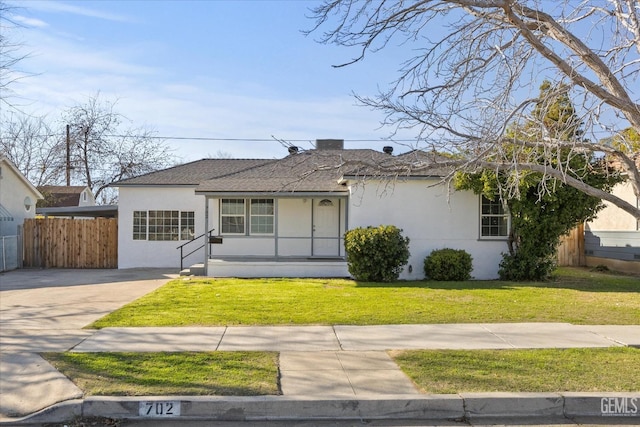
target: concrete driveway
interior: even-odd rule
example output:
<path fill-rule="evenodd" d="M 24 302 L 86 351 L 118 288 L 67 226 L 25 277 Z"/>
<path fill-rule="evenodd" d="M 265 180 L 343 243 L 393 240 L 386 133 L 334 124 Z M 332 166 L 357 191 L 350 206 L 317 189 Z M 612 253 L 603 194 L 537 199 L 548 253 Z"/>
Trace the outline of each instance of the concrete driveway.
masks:
<path fill-rule="evenodd" d="M 81 329 L 94 321 L 128 303 L 158 288 L 177 275 L 168 270 L 147 269 L 114 270 L 26 269 L 0 273 L 0 422 L 5 417 L 28 414 L 60 401 L 82 397 L 82 392 L 35 353 L 46 351 L 65 351 L 73 347 L 95 332 Z"/>
<path fill-rule="evenodd" d="M 22 269 L 0 274 L 0 326 L 1 330 L 14 329 L 79 329 L 122 306 L 144 295 L 166 283 L 170 278 L 178 276 L 166 270 L 150 269 L 104 270 L 80 269 Z"/>

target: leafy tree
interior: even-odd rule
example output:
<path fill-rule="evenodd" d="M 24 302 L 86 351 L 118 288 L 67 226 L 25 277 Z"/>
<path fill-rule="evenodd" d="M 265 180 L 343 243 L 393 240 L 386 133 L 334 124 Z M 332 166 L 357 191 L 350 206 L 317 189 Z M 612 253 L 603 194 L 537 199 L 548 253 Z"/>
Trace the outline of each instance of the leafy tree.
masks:
<path fill-rule="evenodd" d="M 398 78 L 374 96 L 358 96 L 359 103 L 386 113 L 385 123 L 399 130 L 415 129 L 418 149 L 440 153 L 449 152 L 459 156 L 443 161 L 376 165 L 382 174 L 449 166 L 459 171 L 474 173 L 486 169 L 515 176 L 535 172 L 544 189 L 551 190 L 560 181 L 588 195 L 607 200 L 640 219 L 640 208 L 593 185 L 581 170 L 585 163 L 578 162 L 576 171 L 564 169 L 574 165 L 570 159 L 586 154 L 605 153 L 631 183 L 636 194 L 640 198 L 639 149 L 630 143 L 622 149 L 605 136 L 624 141 L 623 134 L 628 127 L 640 133 L 640 108 L 638 82 L 640 75 L 640 9 L 636 0 L 586 0 L 582 1 L 502 0 L 326 0 L 312 12 L 317 23 L 312 31 L 323 32 L 319 42 L 338 44 L 355 50 L 355 57 L 338 66 L 346 66 L 400 45 L 409 53 L 400 66 Z M 559 82 L 558 89 L 570 88 L 579 102 L 580 120 L 588 137 L 566 139 L 543 122 L 534 122 L 540 139 L 518 139 L 506 132 L 512 123 L 523 123 L 535 108 L 547 109 L 550 104 L 558 107 L 558 118 L 566 113 L 553 90 L 539 96 L 534 91 L 544 78 Z M 498 180 L 502 193 L 516 195 L 520 190 L 519 180 Z M 551 117 L 554 113 L 550 111 L 538 117 Z"/>
<path fill-rule="evenodd" d="M 499 274 L 503 280 L 541 280 L 547 278 L 555 267 L 556 251 L 562 235 L 566 234 L 579 223 L 592 219 L 603 206 L 602 201 L 556 179 L 545 181 L 541 173 L 533 172 L 518 173 L 486 170 L 475 174 L 458 174 L 455 185 L 460 189 L 470 189 L 490 199 L 498 198 L 501 188 L 517 185 L 517 197 L 502 197 L 511 215 L 511 232 L 509 238 L 509 253 L 504 255 Z M 539 131 L 565 141 L 580 139 L 582 132 L 578 118 L 565 86 L 555 86 L 545 81 L 541 87 L 541 105 L 536 105 L 531 116 L 523 125 L 513 124 L 507 132 L 510 140 L 538 140 L 543 137 Z M 554 158 L 553 167 L 563 170 L 591 186 L 607 192 L 621 180 L 619 175 L 602 160 L 594 159 L 590 153 L 575 153 L 568 157 L 563 147 L 544 147 L 548 153 L 541 153 L 542 147 L 530 148 L 534 153 L 527 153 L 527 157 Z M 516 148 L 506 144 L 505 151 L 518 152 Z"/>

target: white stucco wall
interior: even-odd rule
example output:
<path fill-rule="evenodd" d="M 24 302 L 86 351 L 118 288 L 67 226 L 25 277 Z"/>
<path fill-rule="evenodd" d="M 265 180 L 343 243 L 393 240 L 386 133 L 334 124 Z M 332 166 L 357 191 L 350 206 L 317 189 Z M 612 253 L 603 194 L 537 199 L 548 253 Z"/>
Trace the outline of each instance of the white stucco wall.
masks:
<path fill-rule="evenodd" d="M 23 224 L 25 218 L 35 218 L 36 203 L 40 195 L 32 190 L 20 175 L 3 159 L 0 163 L 0 204 L 11 213 L 14 221 L 0 221 L 0 236 L 9 236 L 16 235 L 18 226 Z M 25 199 L 28 197 L 31 202 L 30 210 L 25 209 Z"/>
<path fill-rule="evenodd" d="M 118 268 L 154 267 L 173 268 L 180 268 L 180 253 L 177 247 L 187 241 L 183 240 L 175 241 L 159 241 L 133 240 L 133 211 L 166 210 L 193 211 L 195 216 L 195 236 L 204 233 L 204 196 L 196 196 L 193 187 L 121 187 L 119 191 L 118 218 L 118 237 L 119 241 L 118 256 Z M 185 266 L 204 262 L 204 248 L 185 260 Z M 193 244 L 192 250 L 200 244 Z"/>
<path fill-rule="evenodd" d="M 212 258 L 219 257 L 251 256 L 264 257 L 308 257 L 312 256 L 312 208 L 314 200 L 325 199 L 321 197 L 314 199 L 310 197 L 281 197 L 276 199 L 276 215 L 277 243 L 275 234 L 271 236 L 250 236 L 224 235 L 222 245 L 212 245 Z M 219 216 L 220 202 L 218 198 L 210 198 L 209 205 L 210 228 L 216 228 L 216 234 L 220 231 Z M 335 199 L 340 206 L 339 236 L 343 236 L 345 229 L 345 199 L 339 202 Z M 344 256 L 343 242 L 341 238 L 339 255 Z"/>
<path fill-rule="evenodd" d="M 370 182 L 365 185 L 358 184 L 351 187 L 352 194 L 349 209 L 349 228 L 384 225 L 395 225 L 403 230 L 403 235 L 410 238 L 410 260 L 399 278 L 410 280 L 424 278 L 423 264 L 425 258 L 433 249 L 449 248 L 466 250 L 473 258 L 474 269 L 471 275 L 476 279 L 495 279 L 502 253 L 507 251 L 506 240 L 480 240 L 480 201 L 479 196 L 467 191 L 448 194 L 445 186 L 428 187 L 438 181 L 416 180 L 408 180 L 392 185 Z"/>
<path fill-rule="evenodd" d="M 636 218 L 609 202 L 605 201 L 605 208 L 598 213 L 597 218 L 591 221 L 586 224 L 588 230 L 612 231 L 616 230 L 623 231 L 633 231 L 640 230 L 640 222 Z M 635 206 L 638 206 L 638 200 L 633 191 L 631 184 L 627 182 L 616 185 L 613 190 L 612 194 L 619 197 Z"/>
<path fill-rule="evenodd" d="M 479 238 L 480 208 L 479 197 L 471 192 L 454 192 L 449 195 L 443 186 L 428 187 L 436 181 L 411 180 L 397 183 L 391 188 L 381 186 L 371 182 L 365 186 L 357 185 L 351 187 L 351 199 L 341 201 L 341 218 L 346 218 L 348 228 L 386 224 L 398 226 L 404 230 L 404 235 L 410 238 L 410 260 L 400 278 L 410 280 L 423 278 L 423 260 L 432 250 L 447 247 L 466 250 L 472 255 L 474 267 L 472 274 L 476 279 L 495 279 L 501 256 L 507 249 L 505 240 L 483 240 Z M 133 210 L 174 210 L 195 212 L 195 235 L 203 234 L 205 230 L 204 217 L 205 205 L 204 196 L 196 196 L 193 188 L 159 187 L 122 187 L 119 193 L 119 268 L 148 267 L 163 267 L 178 268 L 180 261 L 177 247 L 186 241 L 156 241 L 132 240 Z M 277 253 L 281 256 L 310 256 L 311 211 L 311 199 L 291 197 L 278 199 L 277 204 L 279 240 Z M 269 257 L 274 255 L 276 248 L 275 239 L 270 236 L 225 236 L 223 245 L 211 245 L 212 257 L 239 256 L 247 255 Z M 219 199 L 209 199 L 209 229 L 215 228 L 214 235 L 219 231 Z M 204 261 L 203 249 L 184 261 L 186 266 Z M 340 223 L 341 236 L 346 224 Z"/>

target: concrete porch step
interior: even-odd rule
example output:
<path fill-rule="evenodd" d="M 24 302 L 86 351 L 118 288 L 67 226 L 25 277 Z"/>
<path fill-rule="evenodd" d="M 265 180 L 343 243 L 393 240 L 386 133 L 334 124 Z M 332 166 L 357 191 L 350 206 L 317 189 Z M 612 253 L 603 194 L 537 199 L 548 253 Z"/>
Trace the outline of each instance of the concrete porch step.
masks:
<path fill-rule="evenodd" d="M 199 264 L 195 264 L 187 268 L 180 271 L 180 276 L 204 276 L 204 265 L 205 264 L 201 263 Z"/>

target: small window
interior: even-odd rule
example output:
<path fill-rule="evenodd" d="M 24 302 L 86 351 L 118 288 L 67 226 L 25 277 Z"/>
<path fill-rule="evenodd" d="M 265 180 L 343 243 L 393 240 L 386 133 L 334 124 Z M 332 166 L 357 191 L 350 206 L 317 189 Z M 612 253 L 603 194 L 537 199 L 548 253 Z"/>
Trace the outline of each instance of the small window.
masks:
<path fill-rule="evenodd" d="M 221 232 L 224 234 L 245 234 L 245 203 L 244 199 L 222 199 L 221 204 Z"/>
<path fill-rule="evenodd" d="M 251 230 L 251 234 L 273 234 L 274 230 L 274 199 L 251 199 L 251 214 L 250 218 Z"/>
<path fill-rule="evenodd" d="M 133 240 L 147 240 L 147 211 L 133 211 Z"/>
<path fill-rule="evenodd" d="M 33 205 L 33 202 L 31 198 L 27 196 L 24 200 L 24 206 L 26 211 L 29 212 L 31 209 Z"/>
<path fill-rule="evenodd" d="M 181 212 L 180 227 L 181 231 L 181 235 L 180 240 L 193 240 L 195 233 L 195 216 L 193 211 L 187 211 Z"/>
<path fill-rule="evenodd" d="M 496 238 L 508 236 L 509 230 L 509 216 L 502 203 L 499 199 L 491 200 L 483 196 L 481 198 L 481 237 L 486 238 Z"/>

